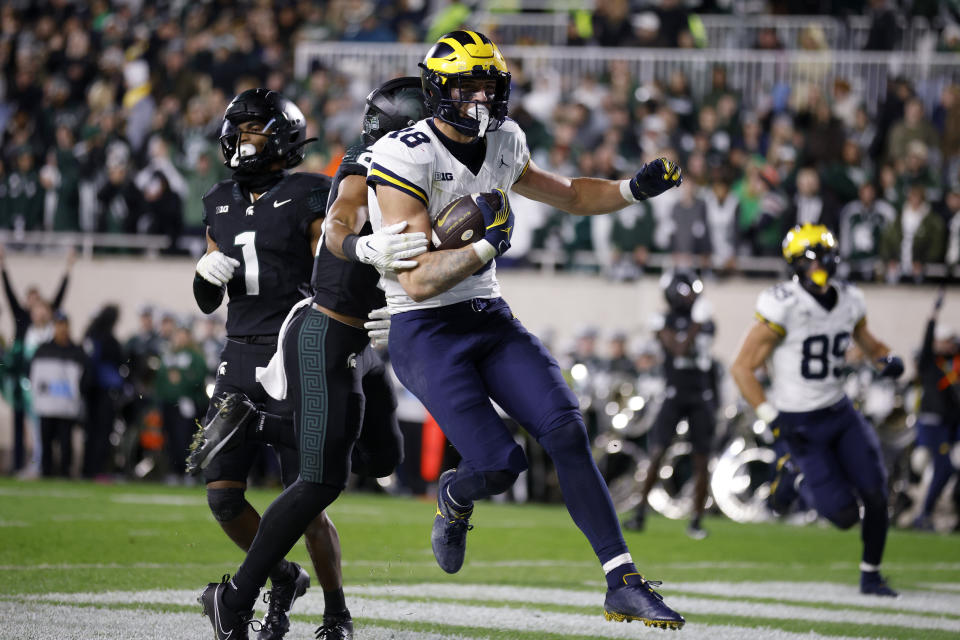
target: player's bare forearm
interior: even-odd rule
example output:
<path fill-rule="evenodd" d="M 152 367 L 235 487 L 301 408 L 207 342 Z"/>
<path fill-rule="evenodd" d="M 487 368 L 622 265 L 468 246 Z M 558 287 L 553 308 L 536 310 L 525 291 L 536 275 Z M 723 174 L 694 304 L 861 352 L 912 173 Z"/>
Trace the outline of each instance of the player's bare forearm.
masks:
<path fill-rule="evenodd" d="M 470 245 L 459 249 L 428 252 L 411 259 L 419 263 L 415 268 L 398 274 L 398 280 L 409 297 L 418 302 L 437 295 L 451 288 L 482 267 L 484 263 Z M 410 232 L 419 231 L 424 232 L 429 237 L 431 233 L 429 214 L 422 202 L 398 190 L 387 187 L 379 187 L 376 192 L 385 227 L 405 220 L 408 224 L 406 231 Z"/>
<path fill-rule="evenodd" d="M 755 408 L 767 401 L 765 391 L 756 374 L 756 370 L 764 364 L 780 340 L 780 336 L 763 323 L 756 323 L 748 333 L 733 363 L 730 368 L 730 372 L 742 395 L 752 407 Z"/>
<path fill-rule="evenodd" d="M 349 259 L 343 252 L 343 242 L 347 235 L 359 233 L 366 218 L 365 213 L 367 202 L 367 189 L 364 176 L 356 175 L 350 175 L 343 179 L 339 185 L 337 197 L 327 213 L 324 229 L 324 241 L 327 248 L 337 257 L 344 260 Z"/>
<path fill-rule="evenodd" d="M 879 359 L 891 354 L 888 346 L 873 335 L 867 327 L 866 318 L 863 318 L 856 326 L 853 333 L 854 340 L 871 361 L 875 362 Z"/>
<path fill-rule="evenodd" d="M 398 278 L 406 293 L 415 301 L 420 302 L 448 290 L 481 268 L 484 263 L 470 245 L 458 249 L 429 252 L 417 258 L 418 266 L 407 272 L 400 273 Z"/>
<path fill-rule="evenodd" d="M 545 203 L 572 214 L 581 216 L 605 214 L 620 210 L 629 204 L 620 192 L 620 181 L 586 177 L 568 178 L 542 170 L 531 161 L 526 172 L 513 186 L 513 190 L 525 197 Z"/>

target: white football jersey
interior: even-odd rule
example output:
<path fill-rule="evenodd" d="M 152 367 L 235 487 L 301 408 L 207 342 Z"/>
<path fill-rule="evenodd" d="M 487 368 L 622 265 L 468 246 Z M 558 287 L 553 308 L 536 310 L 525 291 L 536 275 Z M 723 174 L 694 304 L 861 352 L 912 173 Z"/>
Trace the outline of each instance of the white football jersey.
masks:
<path fill-rule="evenodd" d="M 780 283 L 762 292 L 758 298 L 756 317 L 784 337 L 773 352 L 767 364 L 772 381 L 769 400 L 779 411 L 794 412 L 808 412 L 832 405 L 844 396 L 843 383 L 845 356 L 855 327 L 865 316 L 866 311 L 863 293 L 857 288 L 844 282 L 832 283 L 838 294 L 836 305 L 829 312 L 795 280 Z"/>
<path fill-rule="evenodd" d="M 371 149 L 373 157 L 367 180 L 371 188 L 368 198 L 370 218 L 374 232 L 383 226 L 381 211 L 372 185 L 390 185 L 422 201 L 427 208 L 432 223 L 447 204 L 461 196 L 479 192 L 488 192 L 498 188 L 508 191 L 526 170 L 530 159 L 524 133 L 514 121 L 507 119 L 500 128 L 485 135 L 486 157 L 477 176 L 452 155 L 425 119 L 408 128 L 391 133 L 377 141 Z M 443 306 L 475 298 L 492 298 L 501 296 L 493 260 L 488 268 L 468 277 L 450 289 L 436 296 L 418 303 L 408 297 L 393 273 L 382 273 L 381 286 L 385 292 L 391 314 L 410 310 Z"/>

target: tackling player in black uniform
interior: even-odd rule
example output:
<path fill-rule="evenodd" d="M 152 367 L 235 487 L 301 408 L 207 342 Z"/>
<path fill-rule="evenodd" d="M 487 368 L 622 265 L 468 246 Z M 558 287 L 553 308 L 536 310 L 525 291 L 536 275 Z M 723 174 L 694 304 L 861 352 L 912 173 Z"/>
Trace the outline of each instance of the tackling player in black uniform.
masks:
<path fill-rule="evenodd" d="M 229 295 L 226 326 L 227 337 L 206 422 L 238 419 L 250 410 L 228 393 L 241 392 L 270 412 L 271 419 L 261 421 L 261 441 L 271 442 L 280 459 L 283 484 L 290 485 L 299 473 L 290 407 L 267 396 L 255 380 L 256 369 L 265 367 L 277 346 L 277 333 L 288 309 L 301 297 L 296 287 L 310 278 L 313 251 L 322 236 L 322 221 L 331 181 L 328 176 L 285 172 L 302 161 L 307 140 L 305 117 L 293 103 L 276 92 L 254 88 L 235 97 L 225 111 L 220 140 L 225 165 L 234 170 L 233 178 L 216 184 L 203 198 L 208 250 L 198 263 L 193 288 L 200 310 L 210 314 L 221 304 L 225 290 Z M 251 439 L 202 464 L 209 506 L 227 535 L 242 549 L 250 548 L 261 518 L 245 498 L 246 479 L 260 444 Z M 281 559 L 271 570 L 270 606 L 259 636 L 261 640 L 283 638 L 289 626 L 287 611 L 309 585 L 309 575 L 298 565 Z M 337 592 L 343 602 L 337 531 L 325 514 L 319 514 L 306 533 L 306 543 L 324 592 Z M 196 474 L 200 466 L 192 455 L 187 466 Z"/>
<path fill-rule="evenodd" d="M 396 402 L 382 362 L 369 345 L 363 322 L 371 310 L 384 304 L 383 292 L 376 288 L 379 273 L 361 262 L 394 269 L 414 266 L 408 259 L 427 250 L 425 234 L 400 234 L 399 227 L 368 235 L 335 233 L 337 250 L 346 245 L 354 263 L 336 258 L 326 242 L 317 249 L 312 282 L 315 295 L 295 306 L 281 330 L 282 349 L 260 380 L 267 392 L 275 397 L 286 397 L 294 409 L 300 454 L 300 475 L 264 513 L 264 526 L 258 532 L 240 569 L 231 582 L 211 583 L 199 598 L 218 638 L 245 638 L 253 602 L 274 566 L 294 544 L 315 516 L 341 492 L 349 470 L 380 477 L 390 474 L 402 456 L 402 440 L 393 410 Z M 364 145 L 349 149 L 333 182 L 331 214 L 327 230 L 334 224 L 353 232 L 370 233 L 369 223 L 365 223 L 367 145 L 393 129 L 407 126 L 426 115 L 418 79 L 390 82 L 370 94 L 364 120 Z M 274 417 L 240 401 L 258 419 L 231 415 L 208 426 L 200 449 L 206 451 L 203 464 L 211 464 L 233 449 L 230 441 L 239 431 L 242 441 Z M 338 640 L 352 638 L 352 623 L 328 610 L 316 638 Z"/>
<path fill-rule="evenodd" d="M 687 272 L 678 272 L 667 278 L 664 294 L 669 307 L 656 334 L 665 355 L 664 373 L 666 380 L 665 398 L 650 431 L 649 446 L 652 460 L 641 488 L 641 500 L 632 518 L 624 525 L 629 529 L 640 530 L 644 528 L 648 496 L 659 476 L 659 471 L 666 449 L 675 436 L 678 422 L 685 417 L 689 424 L 689 438 L 692 445 L 695 478 L 694 501 L 694 513 L 687 531 L 690 538 L 701 539 L 707 535 L 701 523 L 706 501 L 708 485 L 708 460 L 715 430 L 716 382 L 712 358 L 709 351 L 715 332 L 714 323 L 706 315 L 694 313 L 694 305 L 703 288 L 702 281 Z"/>

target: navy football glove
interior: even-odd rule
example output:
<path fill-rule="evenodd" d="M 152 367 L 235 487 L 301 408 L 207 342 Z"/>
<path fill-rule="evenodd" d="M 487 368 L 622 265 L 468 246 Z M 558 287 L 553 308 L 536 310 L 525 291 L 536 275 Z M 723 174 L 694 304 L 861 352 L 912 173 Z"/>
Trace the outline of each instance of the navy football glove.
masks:
<path fill-rule="evenodd" d="M 682 182 L 681 170 L 678 165 L 664 158 L 660 158 L 644 165 L 629 182 L 630 191 L 636 200 L 641 201 L 657 196 L 672 187 L 678 187 Z"/>
<path fill-rule="evenodd" d="M 882 365 L 879 375 L 882 377 L 888 377 L 896 379 L 900 377 L 904 371 L 904 365 L 901 357 L 888 355 L 877 360 L 878 364 Z"/>
<path fill-rule="evenodd" d="M 498 256 L 502 256 L 509 248 L 514 224 L 514 215 L 506 194 L 502 189 L 496 189 L 491 192 L 482 194 L 475 200 L 483 215 L 486 232 L 483 238 L 496 250 Z"/>

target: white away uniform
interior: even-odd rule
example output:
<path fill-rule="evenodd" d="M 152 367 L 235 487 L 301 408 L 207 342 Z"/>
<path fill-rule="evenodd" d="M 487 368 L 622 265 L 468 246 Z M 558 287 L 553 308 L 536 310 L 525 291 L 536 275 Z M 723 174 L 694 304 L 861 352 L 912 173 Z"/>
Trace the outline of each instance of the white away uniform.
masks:
<path fill-rule="evenodd" d="M 391 185 L 423 202 L 433 222 L 446 204 L 464 195 L 501 189 L 507 192 L 526 170 L 530 157 L 524 133 L 514 121 L 507 119 L 499 129 L 487 133 L 480 143 L 486 145 L 486 156 L 480 171 L 476 175 L 450 152 L 439 139 L 427 120 L 422 120 L 409 128 L 394 132 L 378 140 L 371 149 L 373 157 L 367 180 L 368 185 Z M 495 266 L 492 260 L 489 266 L 468 277 L 447 291 L 421 302 L 414 302 L 405 292 L 393 273 L 382 274 L 381 285 L 385 292 L 391 314 L 417 309 L 439 307 L 475 298 L 493 298 L 501 296 L 495 273 Z M 368 198 L 371 224 L 375 232 L 383 226 L 382 215 L 375 195 L 372 191 Z"/>
<path fill-rule="evenodd" d="M 831 283 L 837 292 L 838 298 L 834 308 L 828 311 L 795 280 L 780 283 L 763 291 L 758 298 L 756 316 L 783 337 L 767 362 L 772 382 L 769 399 L 780 412 L 807 412 L 833 405 L 845 395 L 840 379 L 843 372 L 846 353 L 854 328 L 864 318 L 866 311 L 863 294 L 858 288 L 846 283 Z"/>

